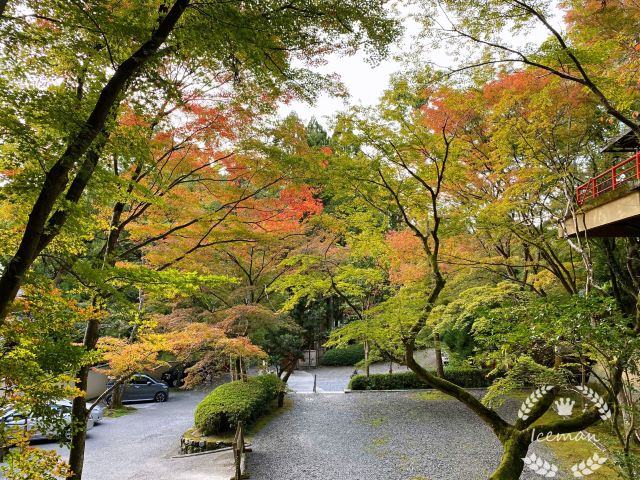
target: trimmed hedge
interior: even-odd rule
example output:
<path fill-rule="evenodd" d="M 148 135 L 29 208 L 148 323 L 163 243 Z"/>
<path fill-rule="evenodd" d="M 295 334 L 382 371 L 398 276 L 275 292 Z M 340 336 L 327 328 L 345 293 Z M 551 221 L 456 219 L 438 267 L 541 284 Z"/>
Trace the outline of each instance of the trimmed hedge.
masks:
<path fill-rule="evenodd" d="M 357 345 L 352 345 L 342 348 L 338 348 L 327 350 L 320 361 L 320 364 L 324 366 L 352 366 L 364 359 L 364 348 L 362 344 L 355 344 Z"/>
<path fill-rule="evenodd" d="M 204 435 L 213 435 L 234 429 L 239 421 L 249 422 L 257 418 L 267 410 L 271 402 L 277 398 L 278 393 L 285 389 L 284 383 L 275 375 L 263 375 L 254 377 L 250 377 L 245 381 L 239 380 L 224 384 L 215 389 L 201 401 L 195 412 L 195 425 Z"/>
<path fill-rule="evenodd" d="M 372 374 L 368 378 L 364 375 L 357 375 L 352 378 L 349 384 L 349 389 L 354 390 L 393 390 L 424 389 L 433 388 L 418 378 L 414 372 L 404 372 L 392 374 Z M 469 368 L 455 368 L 445 368 L 445 379 L 455 384 L 464 388 L 479 388 L 488 387 L 492 382 L 486 377 L 487 371 L 480 370 Z M 435 375 L 435 371 L 429 372 Z"/>

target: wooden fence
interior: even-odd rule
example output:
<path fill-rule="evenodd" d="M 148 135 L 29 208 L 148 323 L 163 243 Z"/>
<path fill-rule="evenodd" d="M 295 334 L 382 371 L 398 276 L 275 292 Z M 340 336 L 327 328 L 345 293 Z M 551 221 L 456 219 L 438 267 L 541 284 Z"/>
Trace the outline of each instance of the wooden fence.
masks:
<path fill-rule="evenodd" d="M 233 447 L 235 475 L 230 480 L 240 480 L 249 478 L 248 473 L 242 473 L 242 465 L 245 452 L 251 452 L 251 449 L 245 443 L 243 422 L 239 420 L 233 442 L 232 449 Z"/>

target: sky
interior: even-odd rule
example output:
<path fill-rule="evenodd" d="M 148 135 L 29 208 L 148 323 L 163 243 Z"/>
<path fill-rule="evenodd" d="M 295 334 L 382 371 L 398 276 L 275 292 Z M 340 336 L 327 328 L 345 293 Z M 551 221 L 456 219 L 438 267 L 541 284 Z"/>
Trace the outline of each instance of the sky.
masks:
<path fill-rule="evenodd" d="M 278 112 L 282 118 L 295 111 L 305 124 L 314 116 L 326 129 L 331 123 L 330 119 L 338 112 L 346 110 L 349 105 L 371 106 L 375 104 L 389 84 L 390 76 L 403 69 L 403 58 L 414 52 L 423 27 L 411 16 L 411 11 L 405 10 L 401 13 L 404 30 L 403 36 L 397 44 L 392 47 L 389 57 L 377 65 L 373 66 L 367 62 L 364 54 L 360 52 L 353 56 L 330 55 L 325 65 L 315 68 L 317 72 L 325 74 L 338 73 L 349 94 L 349 98 L 345 99 L 332 97 L 323 93 L 314 104 L 296 101 L 286 105 L 282 105 Z M 445 49 L 428 50 L 426 61 L 441 67 L 454 66 Z M 507 36 L 507 41 L 513 45 L 521 45 L 526 42 L 540 43 L 548 36 L 548 32 L 541 26 L 530 32 L 526 39 L 515 39 Z M 552 23 L 559 27 L 560 12 L 557 8 Z"/>
<path fill-rule="evenodd" d="M 326 74 L 338 73 L 349 94 L 349 98 L 345 99 L 332 97 L 327 94 L 322 94 L 313 105 L 298 101 L 282 106 L 279 113 L 283 117 L 294 111 L 306 124 L 312 116 L 326 127 L 330 123 L 329 119 L 338 111 L 344 110 L 350 105 L 360 105 L 369 106 L 375 104 L 388 85 L 391 75 L 401 70 L 402 66 L 401 55 L 403 51 L 408 51 L 413 37 L 421 32 L 421 26 L 411 17 L 409 12 L 404 12 L 403 17 L 404 35 L 397 44 L 393 46 L 387 59 L 376 65 L 372 65 L 366 61 L 366 57 L 361 51 L 352 56 L 329 55 L 326 64 L 313 69 L 319 73 Z"/>

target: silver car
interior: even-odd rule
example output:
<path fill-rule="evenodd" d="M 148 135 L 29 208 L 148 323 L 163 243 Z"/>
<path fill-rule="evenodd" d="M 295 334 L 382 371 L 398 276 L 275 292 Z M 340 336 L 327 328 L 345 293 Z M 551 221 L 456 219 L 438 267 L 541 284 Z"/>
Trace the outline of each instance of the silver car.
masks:
<path fill-rule="evenodd" d="M 94 425 L 99 423 L 103 421 L 104 417 L 104 404 L 98 404 L 91 410 L 89 415 L 91 420 L 92 420 Z M 72 402 L 67 400 L 58 401 L 57 404 L 65 407 L 71 409 L 72 407 Z M 90 406 L 91 402 L 87 402 L 87 408 Z M 88 429 L 92 427 L 92 425 Z"/>
<path fill-rule="evenodd" d="M 63 428 L 59 429 L 52 427 L 44 427 L 47 423 L 44 418 L 37 417 L 30 413 L 26 414 L 13 409 L 6 411 L 0 418 L 6 427 L 13 428 L 17 427 L 28 432 L 31 440 L 57 440 L 69 437 L 71 429 L 71 402 L 66 400 L 56 402 L 51 405 L 52 409 L 57 411 L 62 422 Z M 87 431 L 94 427 L 94 420 L 90 417 L 87 422 Z"/>

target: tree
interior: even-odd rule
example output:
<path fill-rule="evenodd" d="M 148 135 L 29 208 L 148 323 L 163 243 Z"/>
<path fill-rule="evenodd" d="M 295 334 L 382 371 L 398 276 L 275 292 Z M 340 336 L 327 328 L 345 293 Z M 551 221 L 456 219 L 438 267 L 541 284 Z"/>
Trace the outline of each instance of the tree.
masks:
<path fill-rule="evenodd" d="M 0 358 L 0 368 L 3 374 L 3 381 L 0 398 L 0 407 L 4 412 L 12 410 L 33 415 L 43 421 L 43 428 L 63 434 L 66 423 L 51 405 L 52 400 L 79 394 L 70 373 L 91 360 L 79 346 L 73 343 L 73 333 L 77 324 L 83 325 L 87 319 L 97 314 L 93 309 L 80 307 L 76 301 L 64 297 L 62 292 L 46 280 L 24 288 L 9 315 L 8 320 L 0 328 L 2 351 Z M 52 478 L 54 474 L 65 475 L 68 471 L 67 464 L 54 452 L 44 452 L 29 445 L 29 432 L 10 428 L 3 421 L 0 425 L 0 441 L 4 449 L 8 444 L 17 446 L 7 456 L 3 471 L 7 478 Z"/>
<path fill-rule="evenodd" d="M 113 164 L 113 176 L 127 179 L 124 187 L 118 190 L 122 197 L 137 196 L 132 217 L 121 219 L 127 203 L 118 199 L 112 205 L 112 221 L 102 253 L 105 270 L 113 269 L 117 254 L 132 254 L 127 248 L 115 253 L 122 225 L 149 210 L 151 196 L 168 198 L 185 179 L 163 170 L 162 156 L 149 172 L 141 154 L 130 163 L 126 143 L 134 138 L 157 144 L 148 151 L 156 153 L 160 144 L 169 138 L 157 135 L 158 126 L 167 128 L 167 114 L 185 104 L 184 93 L 201 97 L 203 92 L 180 83 L 186 79 L 175 72 L 194 72 L 204 88 L 215 82 L 228 86 L 223 94 L 254 105 L 284 94 L 307 98 L 328 85 L 324 79 L 292 65 L 293 57 L 304 63 L 329 52 L 347 52 L 363 41 L 370 45 L 373 56 L 385 54 L 385 47 L 398 33 L 397 24 L 385 15 L 382 2 L 321 4 L 301 4 L 297 8 L 265 2 L 252 5 L 250 9 L 230 4 L 197 5 L 187 0 L 177 0 L 171 3 L 157 2 L 149 5 L 136 2 L 118 5 L 97 1 L 69 6 L 66 2 L 16 2 L 3 12 L 1 38 L 16 45 L 12 55 L 32 59 L 28 69 L 6 56 L 2 57 L 4 92 L 2 136 L 3 207 L 8 226 L 0 285 L 0 319 L 4 319 L 14 296 L 38 259 L 52 252 L 76 254 L 88 247 L 67 234 L 81 226 L 92 226 L 89 213 L 101 208 L 98 192 L 102 190 L 106 163 Z M 165 159 L 175 166 L 185 139 L 201 146 L 204 124 L 189 132 L 187 125 L 172 124 L 174 145 L 169 146 Z M 82 427 L 74 434 L 70 459 L 74 479 L 81 478 L 84 436 Z M 84 349 L 90 353 L 97 343 L 99 323 L 95 318 L 88 323 Z M 156 234 L 140 238 L 135 251 L 164 238 L 173 226 Z M 74 402 L 74 416 L 81 426 L 87 410 L 80 395 Z M 187 175 L 192 177 L 220 159 L 202 157 L 211 151 L 202 152 L 201 165 Z M 74 260 L 56 264 L 57 273 L 76 275 Z M 200 239 L 191 250 L 209 243 L 201 221 L 194 221 L 194 230 L 202 226 Z M 149 178 L 151 195 L 140 195 L 141 178 Z M 208 117 L 222 132 L 224 122 L 209 108 Z M 106 292 L 102 291 L 87 300 L 95 307 L 102 303 Z M 80 369 L 78 387 L 86 388 L 86 365 Z M 19 214 L 13 218 L 9 207 L 8 200 L 15 200 Z M 225 212 L 238 204 L 239 198 L 229 204 L 217 199 Z M 178 262 L 191 252 L 189 248 L 171 261 Z M 100 262 L 94 262 L 92 275 L 99 276 Z M 45 87 L 33 83 L 32 78 L 45 78 Z M 111 296 L 119 290 L 102 282 Z M 163 92 L 157 105 L 151 93 Z M 127 119 L 143 123 L 127 125 Z M 88 279 L 77 276 L 81 284 Z"/>
<path fill-rule="evenodd" d="M 578 431 L 601 420 L 597 410 L 591 409 L 577 418 L 532 426 L 552 404 L 557 389 L 552 390 L 539 402 L 529 418 L 510 423 L 490 404 L 486 404 L 443 378 L 432 374 L 416 362 L 414 354 L 418 340 L 431 328 L 437 345 L 437 334 L 445 330 L 452 307 L 439 307 L 447 281 L 456 273 L 447 262 L 447 256 L 456 250 L 460 234 L 473 235 L 488 220 L 495 230 L 496 220 L 503 219 L 506 230 L 486 233 L 494 241 L 504 241 L 506 233 L 524 244 L 522 264 L 511 263 L 511 257 L 504 263 L 507 275 L 537 291 L 541 277 L 535 268 L 559 266 L 574 269 L 570 258 L 532 261 L 531 252 L 551 251 L 557 255 L 557 249 L 544 243 L 550 241 L 545 219 L 550 209 L 561 207 L 545 199 L 550 187 L 544 182 L 532 190 L 519 189 L 519 180 L 528 187 L 530 182 L 551 170 L 547 166 L 536 173 L 534 161 L 545 159 L 537 148 L 501 140 L 519 125 L 507 121 L 502 132 L 492 123 L 487 124 L 486 137 L 478 136 L 484 125 L 472 105 L 468 110 L 463 100 L 474 96 L 476 92 L 433 84 L 427 73 L 398 78 L 377 109 L 353 113 L 340 121 L 340 134 L 333 137 L 332 153 L 328 158 L 331 190 L 346 197 L 356 191 L 359 200 L 388 219 L 388 225 L 398 231 L 409 230 L 417 238 L 423 261 L 409 261 L 405 268 L 423 269 L 422 275 L 402 288 L 386 302 L 365 312 L 362 319 L 339 330 L 333 335 L 333 342 L 343 342 L 366 335 L 379 341 L 378 347 L 386 356 L 402 361 L 425 382 L 462 402 L 491 428 L 504 447 L 502 461 L 491 479 L 512 479 L 520 476 L 531 440 L 531 431 L 562 433 Z M 496 322 L 496 337 L 475 336 L 489 355 L 478 360 L 483 363 L 498 360 L 507 368 L 506 380 L 497 382 L 493 391 L 507 391 L 509 386 L 552 381 L 563 386 L 563 369 L 555 367 L 553 355 L 513 362 L 514 356 L 535 353 L 539 341 L 556 339 L 560 328 L 568 336 L 571 328 L 566 317 L 559 315 L 560 321 L 547 329 L 535 330 L 529 320 L 516 328 L 506 321 Z M 487 113 L 509 118 L 510 109 L 517 113 L 524 99 L 513 101 L 521 92 L 527 102 L 541 87 L 525 87 L 522 91 L 506 88 L 505 97 Z M 496 211 L 477 218 L 470 227 L 456 221 L 456 215 L 465 215 L 465 195 L 475 195 L 483 209 L 495 201 Z M 608 401 L 614 405 L 624 365 L 616 361 L 609 363 Z M 511 283 L 511 294 L 498 287 L 493 298 L 487 298 L 486 308 L 506 302 L 520 290 Z M 513 336 L 513 357 L 505 357 L 498 351 L 493 359 L 490 354 L 505 335 Z M 489 290 L 486 284 L 460 300 L 466 308 L 474 305 L 473 295 Z M 599 310 L 586 308 L 583 315 L 584 321 L 598 324 Z M 486 163 L 488 172 L 478 177 L 474 168 L 467 169 L 473 162 Z M 565 274 L 553 276 L 562 286 L 562 279 L 576 282 L 576 277 Z M 525 231 L 532 226 L 538 232 L 532 241 Z M 543 215 L 540 223 L 526 224 L 534 215 Z M 559 133 L 564 124 L 551 123 L 554 133 Z M 566 141 L 576 133 L 568 127 Z M 531 212 L 531 203 L 543 213 Z M 589 356 L 578 355 L 586 365 Z M 532 269 L 528 275 L 520 276 L 523 270 Z M 576 289 L 560 287 L 569 294 Z M 472 327 L 480 332 L 480 322 Z M 531 331 L 541 332 L 538 339 Z M 628 353 L 617 358 L 630 358 Z"/>
<path fill-rule="evenodd" d="M 159 60 L 177 55 L 199 60 L 201 68 L 214 71 L 221 65 L 235 81 L 243 80 L 266 87 L 277 93 L 284 87 L 300 92 L 309 92 L 308 85 L 312 80 L 305 70 L 295 70 L 289 63 L 293 51 L 299 58 L 317 55 L 321 45 L 327 51 L 344 51 L 366 40 L 375 52 L 384 53 L 385 47 L 397 34 L 396 23 L 386 18 L 382 2 L 317 4 L 276 8 L 269 2 L 255 4 L 249 10 L 231 4 L 192 5 L 189 0 L 177 0 L 171 4 L 137 8 L 137 3 L 114 7 L 97 1 L 89 6 L 74 4 L 71 8 L 56 2 L 29 2 L 34 12 L 3 23 L 4 39 L 14 35 L 21 37 L 20 47 L 25 54 L 42 48 L 44 54 L 38 68 L 45 68 L 49 58 L 68 54 L 72 59 L 79 42 L 96 63 L 75 62 L 64 74 L 78 80 L 73 86 L 63 83 L 63 97 L 71 98 L 75 92 L 77 109 L 90 112 L 84 121 L 72 122 L 69 131 L 55 137 L 56 148 L 47 152 L 45 173 L 24 228 L 18 236 L 19 247 L 7 263 L 0 278 L 0 316 L 4 317 L 27 272 L 37 257 L 59 233 L 69 214 L 68 207 L 57 208 L 57 202 L 63 198 L 71 206 L 79 201 L 100 160 L 101 154 L 111 132 L 110 119 L 116 117 L 123 97 L 141 90 L 145 73 L 151 78 Z M 29 134 L 17 128 L 18 103 L 9 104 L 8 127 L 17 135 L 8 137 L 12 146 Z M 26 76 L 10 64 L 4 82 L 14 95 L 19 95 L 21 80 Z M 33 42 L 25 42 L 31 37 L 22 34 L 23 28 L 34 33 Z M 20 168 L 29 163 L 28 157 L 17 161 Z M 308 28 L 316 25 L 317 19 L 323 19 L 321 29 Z M 72 109 L 64 119 L 70 120 L 78 112 Z M 135 28 L 127 27 L 131 18 L 137 18 Z M 244 32 L 247 28 L 254 32 L 249 41 Z M 87 81 L 93 73 L 98 73 L 97 81 Z M 246 26 L 242 32 L 235 27 L 239 23 Z M 89 45 L 98 45 L 97 51 L 91 52 Z M 114 74 L 106 73 L 114 67 Z"/>
<path fill-rule="evenodd" d="M 497 0 L 481 6 L 472 2 L 445 2 L 449 23 L 439 31 L 452 42 L 459 42 L 467 53 L 464 65 L 453 71 L 460 71 L 495 64 L 521 64 L 575 83 L 591 93 L 607 114 L 640 135 L 640 128 L 633 118 L 631 106 L 638 100 L 625 81 L 621 81 L 621 72 L 633 69 L 637 62 L 637 55 L 632 24 L 637 17 L 637 7 L 630 2 L 589 2 L 586 15 L 583 3 L 573 2 L 566 4 L 521 0 Z M 514 39 L 536 27 L 544 30 L 549 37 L 541 45 L 529 44 L 523 47 L 514 42 L 505 42 L 500 34 L 506 32 Z M 569 29 L 566 35 L 560 27 L 554 26 L 554 13 L 566 8 Z M 434 3 L 427 0 L 424 5 L 430 13 Z M 614 51 L 623 62 L 612 61 Z M 430 22 L 429 17 L 425 16 L 425 21 Z"/>
<path fill-rule="evenodd" d="M 313 116 L 309 121 L 305 129 L 307 137 L 307 142 L 310 147 L 324 147 L 329 145 L 329 138 L 327 133 L 323 127 L 319 123 Z"/>

